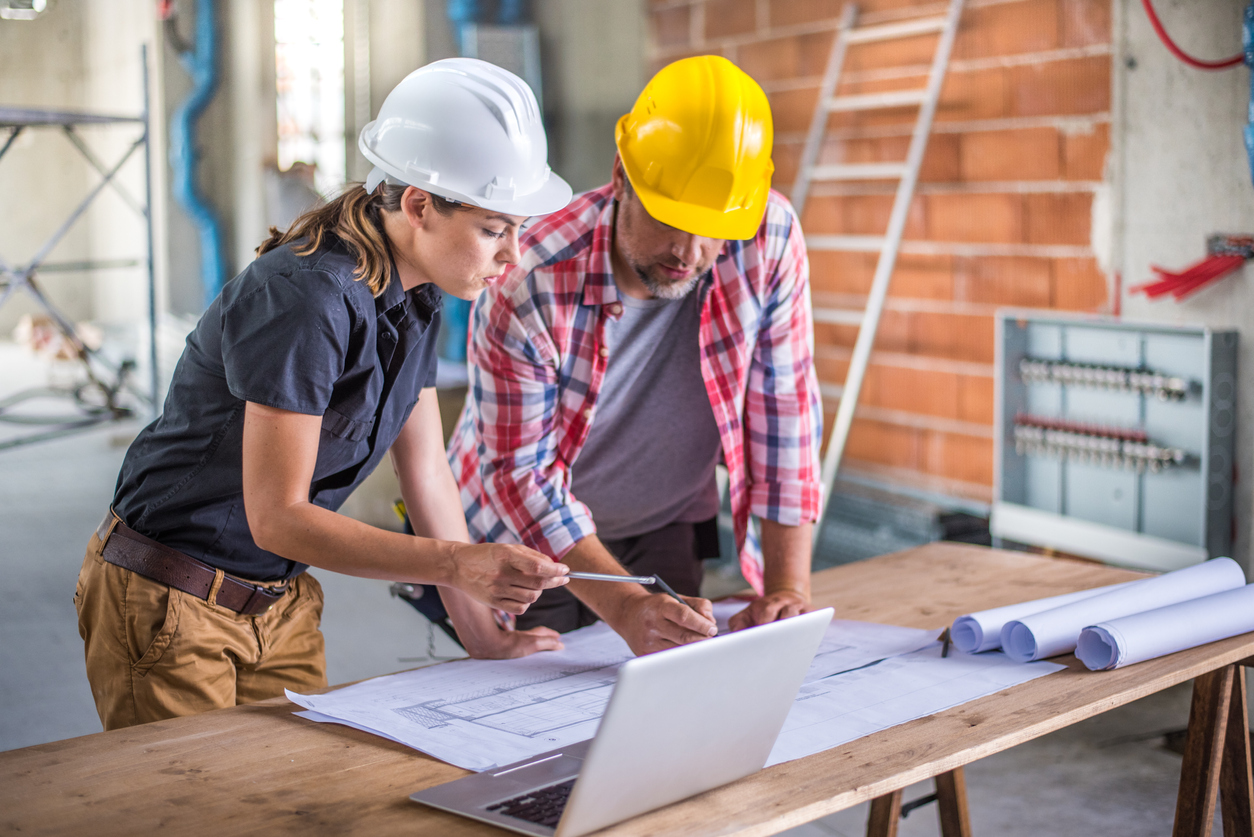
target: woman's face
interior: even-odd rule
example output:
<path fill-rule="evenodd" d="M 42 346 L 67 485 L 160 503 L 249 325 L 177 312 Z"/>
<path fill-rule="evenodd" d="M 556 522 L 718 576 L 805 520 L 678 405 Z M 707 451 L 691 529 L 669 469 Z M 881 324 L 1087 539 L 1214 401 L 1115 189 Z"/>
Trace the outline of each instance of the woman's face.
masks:
<path fill-rule="evenodd" d="M 405 228 L 390 236 L 396 252 L 402 283 L 406 290 L 426 282 L 431 282 L 450 295 L 472 301 L 508 268 L 519 261 L 518 231 L 526 217 L 508 215 L 470 206 L 463 207 L 446 215 L 438 211 L 427 194 L 411 186 L 402 199 L 402 210 L 395 215 L 404 215 Z"/>

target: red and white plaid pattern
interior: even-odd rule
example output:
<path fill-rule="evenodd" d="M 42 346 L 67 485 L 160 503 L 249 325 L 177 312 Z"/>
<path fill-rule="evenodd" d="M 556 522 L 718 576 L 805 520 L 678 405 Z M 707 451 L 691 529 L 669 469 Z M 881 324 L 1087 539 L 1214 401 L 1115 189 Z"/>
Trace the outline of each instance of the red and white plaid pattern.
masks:
<path fill-rule="evenodd" d="M 519 542 L 558 559 L 596 528 L 588 509 L 570 493 L 570 471 L 587 437 L 607 365 L 605 323 L 623 313 L 611 268 L 613 201 L 609 185 L 577 197 L 567 208 L 537 221 L 522 237 L 522 261 L 482 295 L 474 306 L 469 341 L 470 391 L 448 450 L 473 538 L 483 541 Z M 798 219 L 784 196 L 772 191 L 762 225 L 753 240 L 727 242 L 714 267 L 700 320 L 701 366 L 727 463 L 735 536 L 744 575 L 760 592 L 762 585 L 761 553 L 748 533 L 750 514 L 792 526 L 817 520 L 821 493 L 819 454 L 822 414 L 813 356 L 807 256 Z"/>

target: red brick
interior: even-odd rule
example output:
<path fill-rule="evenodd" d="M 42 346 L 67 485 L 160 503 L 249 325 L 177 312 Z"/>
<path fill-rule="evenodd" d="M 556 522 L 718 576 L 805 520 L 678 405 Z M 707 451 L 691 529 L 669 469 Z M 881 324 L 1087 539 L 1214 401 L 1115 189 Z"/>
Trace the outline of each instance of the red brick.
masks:
<path fill-rule="evenodd" d="M 691 8 L 687 6 L 682 6 L 654 11 L 651 16 L 653 24 L 653 32 L 654 42 L 661 47 L 668 47 L 684 45 L 690 43 L 691 33 Z"/>
<path fill-rule="evenodd" d="M 1026 242 L 1034 244 L 1059 245 L 1085 245 L 1090 244 L 1092 195 L 1087 193 L 1062 193 L 1058 194 L 1029 194 L 1023 196 L 1026 236 Z"/>
<path fill-rule="evenodd" d="M 953 359 L 987 363 L 993 363 L 994 324 L 993 317 L 961 314 L 925 312 L 912 312 L 909 316 L 909 343 L 905 350 L 909 352 Z"/>
<path fill-rule="evenodd" d="M 1022 205 L 1018 195 L 958 193 L 954 194 L 932 194 L 926 196 L 929 240 L 944 241 L 1015 243 L 1023 240 L 1024 229 Z"/>
<path fill-rule="evenodd" d="M 783 91 L 778 91 L 769 95 L 774 125 L 776 134 L 790 132 L 803 132 L 808 130 L 814 114 L 818 91 L 817 87 Z"/>
<path fill-rule="evenodd" d="M 835 21 L 839 19 L 843 3 L 842 0 L 771 0 L 769 8 L 769 22 L 772 27 L 779 27 L 819 21 Z"/>
<path fill-rule="evenodd" d="M 1049 259 L 1017 257 L 959 257 L 954 260 L 954 299 L 962 301 L 988 304 L 1048 308 L 1052 300 L 1052 266 Z"/>
<path fill-rule="evenodd" d="M 963 181 L 1014 181 L 1059 179 L 1061 172 L 1061 157 L 1059 131 L 1052 128 L 1027 129 L 974 132 L 960 135 L 960 162 Z"/>
<path fill-rule="evenodd" d="M 926 441 L 926 472 L 947 478 L 972 483 L 991 485 L 993 480 L 993 444 L 991 439 L 979 438 L 965 435 L 930 432 Z"/>
<path fill-rule="evenodd" d="M 1110 59 L 1107 55 L 1010 68 L 1010 112 L 1016 116 L 1062 115 L 1100 113 L 1109 111 L 1111 92 Z"/>
<path fill-rule="evenodd" d="M 893 125 L 913 126 L 917 116 L 917 106 L 904 106 L 894 108 L 852 112 L 840 112 L 832 115 L 831 124 L 838 127 L 873 127 Z M 847 79 L 838 87 L 838 95 L 856 95 L 903 90 L 919 89 L 926 84 L 926 76 L 920 75 L 901 78 L 881 79 Z"/>
<path fill-rule="evenodd" d="M 907 254 L 899 254 L 889 288 L 889 296 L 895 298 L 951 299 L 953 295 L 953 277 L 950 257 Z M 811 284 L 815 291 L 866 295 L 869 291 L 878 257 L 878 253 L 837 253 L 812 250 L 809 255 L 811 266 Z"/>
<path fill-rule="evenodd" d="M 927 34 L 918 36 L 857 44 L 850 47 L 845 60 L 844 71 L 851 72 L 918 66 L 925 72 L 932 62 L 937 43 L 937 34 Z"/>
<path fill-rule="evenodd" d="M 889 297 L 923 299 L 952 299 L 954 290 L 952 264 L 952 257 L 945 255 L 933 255 L 899 254 L 895 266 L 889 289 Z"/>
<path fill-rule="evenodd" d="M 958 419 L 982 424 L 993 425 L 995 410 L 995 387 L 993 377 L 963 375 L 959 377 L 958 410 Z"/>
<path fill-rule="evenodd" d="M 772 184 L 774 188 L 790 195 L 796 177 L 799 160 L 802 149 L 802 143 L 798 141 L 782 142 L 777 140 L 774 144 L 772 158 L 774 169 Z"/>
<path fill-rule="evenodd" d="M 1110 149 L 1109 124 L 1097 124 L 1088 133 L 1073 133 L 1063 135 L 1063 155 L 1064 177 L 1068 179 L 1085 180 L 1100 180 L 1104 178 L 1106 157 Z"/>
<path fill-rule="evenodd" d="M 1010 80 L 1006 69 L 996 67 L 972 72 L 952 71 L 947 74 L 937 112 L 937 121 L 960 121 L 999 118 L 1009 115 L 1011 98 Z"/>
<path fill-rule="evenodd" d="M 1073 47 L 1111 43 L 1112 21 L 1112 0 L 1061 0 L 1061 14 L 1062 42 L 1064 46 Z"/>
<path fill-rule="evenodd" d="M 831 293 L 860 294 L 868 294 L 878 254 L 823 251 L 810 250 L 809 254 L 811 287 L 814 291 Z"/>
<path fill-rule="evenodd" d="M 860 403 L 912 413 L 936 416 L 946 418 L 957 418 L 959 384 L 957 375 L 953 373 L 922 370 L 896 366 L 872 365 L 869 369 Z"/>
<path fill-rule="evenodd" d="M 823 74 L 833 35 L 825 32 L 760 41 L 742 46 L 738 53 L 738 65 L 747 73 L 760 83 L 802 77 L 819 76 Z"/>
<path fill-rule="evenodd" d="M 756 0 L 707 0 L 705 7 L 705 38 L 714 39 L 750 33 L 756 29 Z"/>
<path fill-rule="evenodd" d="M 835 197 L 809 197 L 802 216 L 803 227 L 811 234 L 819 233 L 853 235 L 882 235 L 886 232 L 893 201 L 893 195 L 854 195 Z M 908 215 L 905 234 L 907 238 L 922 238 L 926 229 L 922 200 L 916 197 Z"/>
<path fill-rule="evenodd" d="M 915 429 L 860 418 L 853 421 L 845 453 L 850 459 L 868 461 L 900 468 L 919 469 L 923 462 L 922 434 Z"/>
<path fill-rule="evenodd" d="M 911 139 L 908 135 L 887 137 L 862 138 L 827 142 L 820 154 L 820 163 L 851 163 L 902 162 L 906 159 Z M 919 179 L 923 182 L 951 182 L 959 179 L 959 135 L 934 133 L 929 138 Z"/>
<path fill-rule="evenodd" d="M 954 50 L 954 59 L 959 60 L 1021 54 L 1055 49 L 1060 41 L 1057 0 L 1027 0 L 1020 2 L 967 8 L 964 12 Z"/>
<path fill-rule="evenodd" d="M 1108 300 L 1108 287 L 1106 278 L 1094 259 L 1056 259 L 1054 265 L 1054 308 L 1081 311 L 1101 311 Z"/>
<path fill-rule="evenodd" d="M 819 380 L 824 383 L 841 384 L 845 381 L 849 364 L 847 360 L 834 358 L 820 351 L 815 357 L 815 367 Z M 827 427 L 832 426 L 828 423 Z"/>

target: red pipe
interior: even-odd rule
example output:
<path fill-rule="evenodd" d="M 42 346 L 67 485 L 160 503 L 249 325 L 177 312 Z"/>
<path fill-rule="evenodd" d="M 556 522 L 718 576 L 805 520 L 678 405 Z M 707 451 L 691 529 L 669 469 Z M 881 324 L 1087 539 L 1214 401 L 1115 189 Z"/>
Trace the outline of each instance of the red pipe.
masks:
<path fill-rule="evenodd" d="M 1183 62 L 1198 69 L 1207 70 L 1220 70 L 1239 65 L 1243 62 L 1243 52 L 1231 58 L 1217 61 L 1209 61 L 1195 58 L 1189 55 L 1176 45 L 1164 28 L 1153 7 L 1151 0 L 1142 0 L 1143 6 L 1150 21 L 1157 34 L 1169 51 Z"/>

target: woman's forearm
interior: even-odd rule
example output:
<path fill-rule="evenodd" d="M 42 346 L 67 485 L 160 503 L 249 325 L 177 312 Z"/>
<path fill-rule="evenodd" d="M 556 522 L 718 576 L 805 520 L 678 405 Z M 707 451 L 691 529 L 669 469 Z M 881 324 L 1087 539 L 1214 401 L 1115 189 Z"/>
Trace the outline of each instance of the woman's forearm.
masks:
<path fill-rule="evenodd" d="M 306 502 L 274 508 L 268 507 L 258 512 L 260 520 L 254 523 L 251 508 L 249 520 L 255 542 L 261 548 L 291 560 L 350 575 L 413 583 L 447 585 L 456 584 L 456 543 L 429 538 L 419 538 L 383 530 Z"/>

